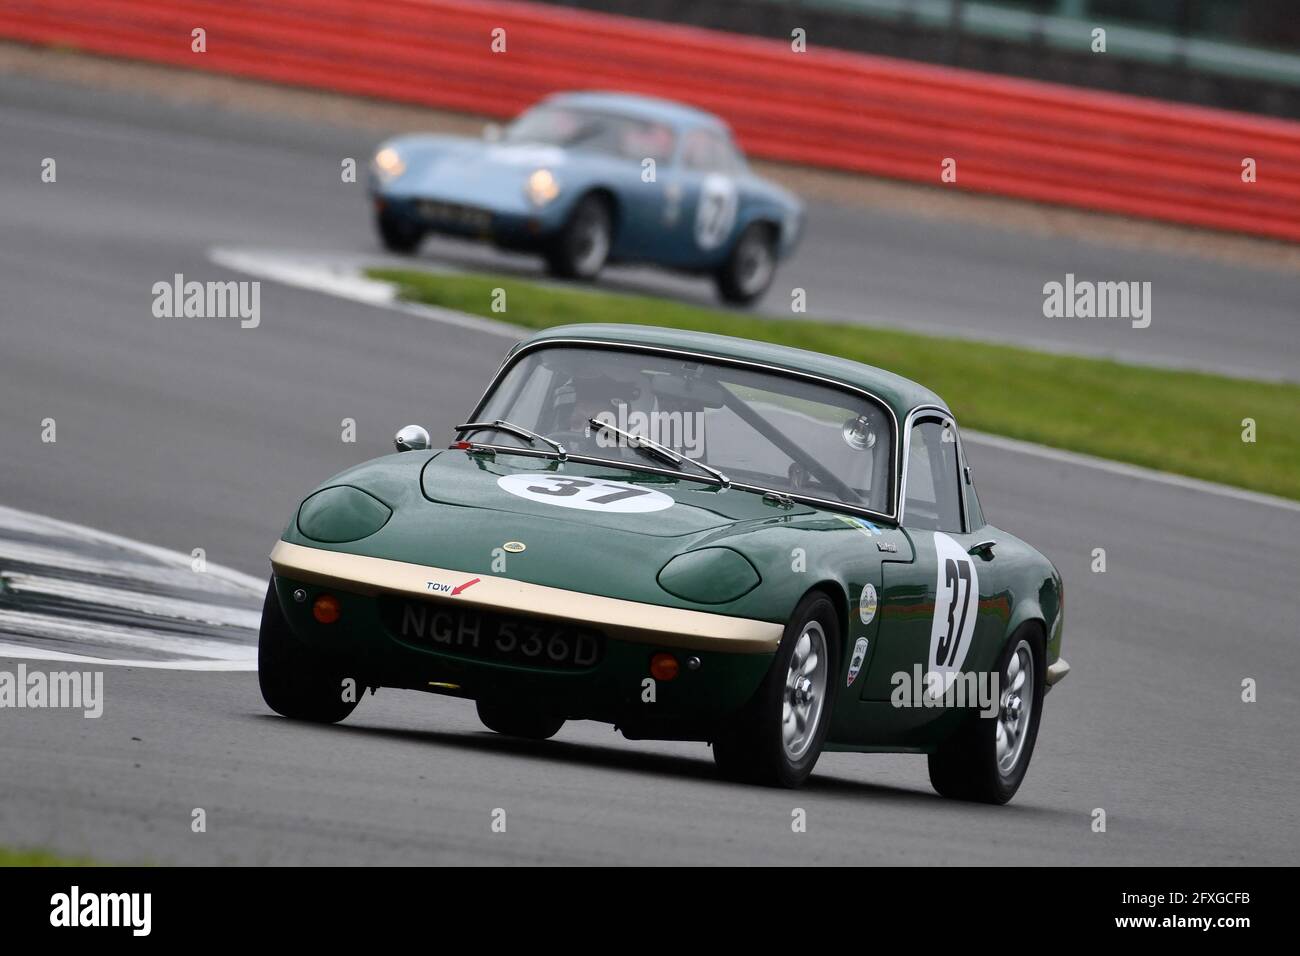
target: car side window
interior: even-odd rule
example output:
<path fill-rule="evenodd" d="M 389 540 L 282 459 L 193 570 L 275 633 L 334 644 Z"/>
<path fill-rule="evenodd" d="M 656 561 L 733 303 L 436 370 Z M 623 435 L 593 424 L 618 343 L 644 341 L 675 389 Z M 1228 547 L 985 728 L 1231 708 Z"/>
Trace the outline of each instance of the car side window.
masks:
<path fill-rule="evenodd" d="M 957 448 L 954 431 L 939 418 L 924 418 L 915 423 L 911 431 L 904 511 L 904 523 L 907 527 L 963 534 Z"/>
<path fill-rule="evenodd" d="M 734 172 L 738 159 L 731 147 L 714 132 L 703 129 L 691 130 L 684 140 L 682 159 L 684 167 L 692 170 L 712 172 Z"/>

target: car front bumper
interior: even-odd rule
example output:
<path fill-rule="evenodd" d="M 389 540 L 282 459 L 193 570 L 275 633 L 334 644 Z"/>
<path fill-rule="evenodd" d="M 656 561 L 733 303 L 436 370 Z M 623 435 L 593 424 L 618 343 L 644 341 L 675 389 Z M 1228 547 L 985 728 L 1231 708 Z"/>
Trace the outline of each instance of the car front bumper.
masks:
<path fill-rule="evenodd" d="M 540 247 L 562 227 L 564 220 L 552 207 L 536 210 L 501 209 L 436 198 L 416 197 L 390 197 L 379 194 L 374 197 L 376 211 L 419 227 L 423 231 L 462 238 L 487 240 L 509 248 L 530 249 Z"/>
<path fill-rule="evenodd" d="M 302 546 L 281 540 L 270 554 L 276 587 L 290 630 L 300 640 L 370 684 L 418 689 L 473 698 L 528 699 L 559 715 L 618 723 L 629 736 L 709 738 L 709 728 L 748 702 L 765 675 L 785 629 L 781 624 L 588 594 L 497 577 Z M 460 605 L 527 618 L 580 625 L 603 634 L 604 653 L 592 667 L 563 669 L 497 660 L 412 643 L 390 629 L 381 610 L 382 599 L 397 597 L 421 601 L 432 607 Z M 651 658 L 662 651 L 675 655 L 681 667 L 675 679 L 655 681 L 651 700 L 645 699 Z M 317 623 L 310 608 L 322 592 L 337 598 L 340 619 L 330 624 Z M 455 595 L 431 589 L 448 585 L 455 587 L 478 578 Z"/>

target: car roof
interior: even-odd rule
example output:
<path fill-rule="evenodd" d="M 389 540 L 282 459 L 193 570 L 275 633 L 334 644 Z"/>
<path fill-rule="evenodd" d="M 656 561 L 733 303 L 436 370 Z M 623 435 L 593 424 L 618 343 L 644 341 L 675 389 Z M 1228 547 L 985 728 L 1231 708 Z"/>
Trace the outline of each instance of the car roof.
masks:
<path fill-rule="evenodd" d="M 517 344 L 510 354 L 535 343 L 561 340 L 680 349 L 728 359 L 771 365 L 828 379 L 869 392 L 887 404 L 901 424 L 911 410 L 919 406 L 936 406 L 947 410 L 947 404 L 935 393 L 913 381 L 891 372 L 851 360 L 786 346 L 715 334 L 636 325 L 591 323 L 560 326 L 538 332 Z"/>
<path fill-rule="evenodd" d="M 726 123 L 713 114 L 679 102 L 645 95 L 604 91 L 580 91 L 555 94 L 545 99 L 546 103 L 560 103 L 576 107 L 609 112 L 645 119 L 671 123 L 677 126 L 709 126 L 728 131 Z"/>

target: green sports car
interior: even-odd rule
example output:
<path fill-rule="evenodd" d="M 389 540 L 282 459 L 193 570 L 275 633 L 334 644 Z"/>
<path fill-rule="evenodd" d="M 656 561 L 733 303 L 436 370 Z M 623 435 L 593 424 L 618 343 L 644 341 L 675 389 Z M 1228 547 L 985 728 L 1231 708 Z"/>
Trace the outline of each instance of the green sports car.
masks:
<path fill-rule="evenodd" d="M 627 738 L 707 741 L 723 774 L 782 787 L 800 785 L 824 750 L 927 753 L 932 784 L 944 796 L 1003 803 L 1015 793 L 1029 765 L 1047 691 L 1069 671 L 1061 653 L 1063 594 L 1057 569 L 1032 547 L 985 521 L 953 415 L 936 395 L 907 379 L 847 360 L 727 337 L 625 325 L 583 325 L 549 329 L 516 344 L 450 447 L 433 451 L 426 430 L 411 425 L 396 434 L 397 452 L 336 475 L 305 498 L 275 548 L 259 643 L 259 679 L 266 703 L 286 717 L 325 722 L 344 720 L 368 688 L 409 688 L 474 699 L 484 725 L 500 733 L 543 740 L 575 718 L 612 722 Z"/>

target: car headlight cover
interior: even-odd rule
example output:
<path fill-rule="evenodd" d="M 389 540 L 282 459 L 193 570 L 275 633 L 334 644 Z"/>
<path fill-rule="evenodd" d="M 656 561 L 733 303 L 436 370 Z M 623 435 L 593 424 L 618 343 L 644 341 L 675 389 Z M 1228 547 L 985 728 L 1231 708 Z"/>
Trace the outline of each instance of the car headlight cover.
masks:
<path fill-rule="evenodd" d="M 552 172 L 545 168 L 538 168 L 528 178 L 525 188 L 526 195 L 534 205 L 543 206 L 554 200 L 559 195 L 560 189 L 559 184 Z"/>
<path fill-rule="evenodd" d="M 689 601 L 704 604 L 720 604 L 735 600 L 750 591 L 760 583 L 760 576 L 747 559 L 737 552 L 724 547 L 710 547 L 678 555 L 669 561 L 658 574 L 658 582 L 665 591 Z"/>
<path fill-rule="evenodd" d="M 373 160 L 374 169 L 379 176 L 386 181 L 394 179 L 402 174 L 406 168 L 406 164 L 397 151 L 391 147 L 384 147 L 377 152 Z"/>
<path fill-rule="evenodd" d="M 371 495 L 353 486 L 341 485 L 324 489 L 308 497 L 300 506 L 297 521 L 299 531 L 309 539 L 326 543 L 348 542 L 366 537 L 380 530 L 391 517 L 392 509 Z"/>

